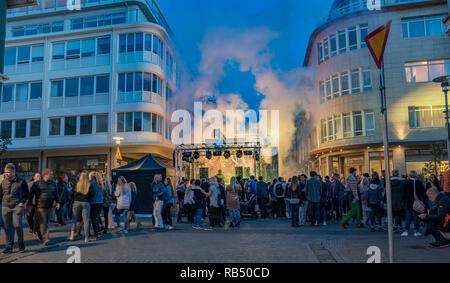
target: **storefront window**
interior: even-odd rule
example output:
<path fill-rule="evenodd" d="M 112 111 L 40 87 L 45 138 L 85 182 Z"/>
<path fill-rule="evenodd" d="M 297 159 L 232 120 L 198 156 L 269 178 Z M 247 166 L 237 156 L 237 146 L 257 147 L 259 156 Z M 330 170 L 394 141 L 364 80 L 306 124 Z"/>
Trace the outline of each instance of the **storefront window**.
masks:
<path fill-rule="evenodd" d="M 369 155 L 370 163 L 369 161 L 370 168 L 370 172 L 378 172 L 381 177 L 382 170 L 385 170 L 384 152 L 370 152 Z M 391 151 L 390 154 L 389 161 L 391 172 L 394 168 L 393 161 L 393 155 Z"/>
<path fill-rule="evenodd" d="M 107 171 L 107 155 L 100 155 L 98 156 L 88 156 L 66 157 L 48 157 L 48 167 L 55 171 L 55 175 L 67 174 L 71 176 L 79 174 L 83 170 L 93 171 L 97 171 L 105 175 Z"/>

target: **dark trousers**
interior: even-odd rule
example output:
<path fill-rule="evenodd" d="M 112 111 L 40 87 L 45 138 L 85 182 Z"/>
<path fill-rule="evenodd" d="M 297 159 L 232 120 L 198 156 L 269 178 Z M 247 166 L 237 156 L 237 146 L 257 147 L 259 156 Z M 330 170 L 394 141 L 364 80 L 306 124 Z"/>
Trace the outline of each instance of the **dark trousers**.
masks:
<path fill-rule="evenodd" d="M 210 221 L 210 225 L 211 227 L 215 227 L 219 226 L 220 222 L 220 208 L 215 208 L 217 207 L 210 206 L 208 210 L 209 217 Z"/>
<path fill-rule="evenodd" d="M 299 225 L 299 213 L 300 203 L 296 204 L 290 204 L 291 212 L 292 221 L 292 225 Z"/>
<path fill-rule="evenodd" d="M 340 219 L 341 217 L 341 213 L 340 202 L 339 198 L 334 198 L 332 199 L 333 211 L 334 211 L 336 216 L 336 220 Z"/>
<path fill-rule="evenodd" d="M 27 221 L 31 230 L 36 233 L 40 233 L 39 218 L 37 212 L 36 206 L 32 206 L 28 213 L 27 214 Z"/>
<path fill-rule="evenodd" d="M 48 240 L 49 238 L 49 234 L 48 227 L 52 211 L 52 208 L 38 208 L 37 211 L 39 215 L 40 229 L 40 231 L 43 237 L 44 241 Z"/>
<path fill-rule="evenodd" d="M 286 215 L 286 203 L 284 198 L 276 198 L 276 204 L 275 213 L 276 213 L 278 217 L 285 217 Z"/>
<path fill-rule="evenodd" d="M 439 227 L 434 223 L 430 221 L 428 221 L 427 224 L 427 229 L 429 233 L 433 236 L 436 242 L 443 242 L 447 240 L 441 235 L 440 231 L 444 231 L 444 229 L 443 227 Z"/>
<path fill-rule="evenodd" d="M 172 226 L 172 214 L 171 212 L 172 204 L 165 204 L 164 202 L 162 212 L 162 217 L 164 225 L 167 225 Z"/>
<path fill-rule="evenodd" d="M 91 204 L 90 215 L 90 217 L 92 225 L 94 231 L 94 235 L 98 236 L 100 228 L 99 230 L 99 227 L 98 216 L 101 210 L 102 204 Z"/>
<path fill-rule="evenodd" d="M 105 228 L 102 229 L 106 230 L 108 229 L 109 223 L 109 208 L 111 207 L 102 207 L 103 211 L 104 219 L 104 227 L 102 222 L 99 223 Z M 100 219 L 101 221 L 101 218 Z"/>
<path fill-rule="evenodd" d="M 377 225 L 377 226 L 381 227 L 382 225 L 382 217 L 383 213 L 382 210 L 379 205 L 375 204 L 369 204 L 370 209 L 369 218 L 371 222 L 371 226 Z M 377 219 L 376 223 L 375 221 L 375 216 Z"/>
<path fill-rule="evenodd" d="M 309 202 L 310 216 L 311 222 L 312 224 L 319 223 L 320 221 L 320 216 L 321 218 L 320 211 L 320 202 Z"/>
<path fill-rule="evenodd" d="M 184 211 L 185 213 L 184 208 L 183 204 L 179 204 L 179 208 L 177 216 L 177 220 L 178 222 L 182 221 L 182 218 Z"/>
<path fill-rule="evenodd" d="M 59 208 L 60 209 L 56 208 L 56 212 L 57 222 L 58 224 L 63 225 L 64 223 L 64 218 L 62 214 L 63 213 L 64 205 L 65 204 L 61 203 Z"/>
<path fill-rule="evenodd" d="M 261 213 L 261 217 L 262 219 L 266 219 L 267 215 L 267 205 L 268 199 L 264 198 L 258 198 L 258 205 L 260 209 Z"/>
<path fill-rule="evenodd" d="M 24 207 L 15 206 L 17 207 L 11 208 L 4 206 L 2 208 L 2 215 L 5 234 L 6 244 L 7 246 L 12 248 L 14 244 L 14 234 L 16 231 L 18 238 L 18 243 L 23 245 L 24 241 L 23 228 L 22 223 L 23 211 Z"/>

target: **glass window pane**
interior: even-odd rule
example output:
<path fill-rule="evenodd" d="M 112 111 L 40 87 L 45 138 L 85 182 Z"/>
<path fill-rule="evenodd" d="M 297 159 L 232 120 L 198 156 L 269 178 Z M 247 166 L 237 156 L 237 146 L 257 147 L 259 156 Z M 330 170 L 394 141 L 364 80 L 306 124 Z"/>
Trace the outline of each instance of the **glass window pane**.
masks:
<path fill-rule="evenodd" d="M 37 82 L 39 83 L 31 83 L 30 98 L 31 99 L 38 99 L 42 97 L 42 82 Z"/>
<path fill-rule="evenodd" d="M 357 69 L 351 71 L 351 75 L 352 93 L 359 93 L 360 91 L 360 87 L 359 70 Z"/>
<path fill-rule="evenodd" d="M 119 52 L 122 53 L 126 53 L 127 47 L 126 49 L 127 44 L 126 43 L 127 39 L 126 34 L 123 34 L 119 36 Z"/>
<path fill-rule="evenodd" d="M 439 127 L 444 125 L 444 114 L 443 116 L 444 109 L 439 107 L 433 107 L 432 113 L 433 117 L 433 127 Z"/>
<path fill-rule="evenodd" d="M 339 75 L 333 75 L 332 80 L 333 93 L 333 97 L 335 98 L 340 96 L 339 79 Z"/>
<path fill-rule="evenodd" d="M 430 80 L 432 80 L 435 78 L 446 75 L 445 66 L 443 62 L 439 64 L 430 64 L 429 67 L 430 76 Z"/>
<path fill-rule="evenodd" d="M 80 134 L 92 134 L 92 116 L 88 115 L 90 116 L 80 116 Z"/>
<path fill-rule="evenodd" d="M 104 133 L 108 132 L 108 114 L 102 114 L 100 115 L 96 115 L 96 133 Z"/>
<path fill-rule="evenodd" d="M 126 124 L 126 132 L 132 132 L 133 130 L 133 112 L 127 112 L 126 115 L 125 126 Z"/>
<path fill-rule="evenodd" d="M 135 74 L 134 83 L 135 85 L 134 90 L 137 91 L 142 91 L 142 73 L 140 72 L 136 72 Z"/>
<path fill-rule="evenodd" d="M 134 33 L 131 33 L 127 35 L 127 52 L 134 52 Z"/>
<path fill-rule="evenodd" d="M 26 126 L 27 120 L 16 120 L 15 123 L 15 138 L 25 138 L 26 136 Z"/>
<path fill-rule="evenodd" d="M 63 59 L 65 55 L 65 43 L 56 43 L 58 44 L 53 44 L 53 59 Z"/>
<path fill-rule="evenodd" d="M 28 83 L 23 83 L 25 84 L 17 84 L 16 87 L 16 101 L 27 101 L 28 99 Z"/>
<path fill-rule="evenodd" d="M 341 75 L 340 79 L 341 85 L 341 91 L 342 95 L 348 95 L 349 93 L 349 87 L 348 72 L 342 72 Z"/>
<path fill-rule="evenodd" d="M 365 113 L 365 125 L 366 135 L 373 135 L 375 134 L 374 117 L 374 112 L 372 111 L 366 110 Z"/>
<path fill-rule="evenodd" d="M 117 116 L 117 132 L 124 132 L 125 126 L 125 117 L 124 113 L 118 113 Z"/>
<path fill-rule="evenodd" d="M 331 56 L 335 56 L 337 53 L 337 47 L 336 34 L 332 34 L 334 35 L 330 36 L 330 48 Z"/>
<path fill-rule="evenodd" d="M 97 41 L 98 46 L 97 49 L 97 55 L 110 54 L 110 44 L 111 38 L 109 37 L 106 37 L 102 38 L 98 38 Z"/>
<path fill-rule="evenodd" d="M 153 36 L 153 51 L 152 49 L 153 53 L 154 53 L 158 55 L 160 54 L 159 41 L 158 37 L 154 35 Z"/>
<path fill-rule="evenodd" d="M 63 92 L 64 80 L 60 80 L 56 81 L 52 81 L 51 84 L 51 97 L 61 97 L 63 96 Z"/>
<path fill-rule="evenodd" d="M 344 113 L 343 116 L 344 138 L 352 137 L 353 133 L 352 134 L 351 123 L 351 115 L 348 113 Z"/>
<path fill-rule="evenodd" d="M 84 19 L 84 24 L 85 28 L 90 28 L 97 27 L 97 17 L 90 17 L 92 18 L 88 18 Z"/>
<path fill-rule="evenodd" d="M 72 20 L 71 21 L 71 29 L 73 30 L 82 29 L 83 27 L 83 19 L 74 19 Z"/>
<path fill-rule="evenodd" d="M 158 92 L 157 75 L 153 74 L 152 75 L 152 92 L 156 93 Z"/>
<path fill-rule="evenodd" d="M 409 37 L 408 32 L 408 23 L 402 23 L 402 32 L 403 38 L 407 38 Z"/>
<path fill-rule="evenodd" d="M 71 41 L 67 42 L 67 56 L 79 56 L 80 54 L 80 41 L 76 40 L 78 41 Z"/>
<path fill-rule="evenodd" d="M 424 21 L 422 20 L 423 21 L 414 22 L 410 22 L 409 24 L 409 28 L 410 38 L 421 37 L 425 36 L 425 32 Z"/>
<path fill-rule="evenodd" d="M 77 121 L 77 117 L 75 116 L 73 117 L 65 117 L 64 120 L 64 134 L 65 136 L 70 135 L 76 135 Z"/>
<path fill-rule="evenodd" d="M 339 115 L 334 115 L 334 131 L 335 139 L 342 139 L 343 134 L 342 131 L 342 125 L 341 116 Z"/>
<path fill-rule="evenodd" d="M 95 56 L 95 39 L 87 39 L 82 41 L 82 57 L 86 57 Z"/>
<path fill-rule="evenodd" d="M 143 131 L 147 132 L 151 132 L 151 113 L 145 112 L 143 114 Z"/>
<path fill-rule="evenodd" d="M 65 86 L 65 96 L 68 97 L 78 96 L 79 86 L 79 78 L 74 78 L 70 79 L 66 79 Z"/>
<path fill-rule="evenodd" d="M 343 30 L 338 32 L 339 48 L 339 53 L 345 53 L 347 50 L 346 31 L 344 30 Z"/>
<path fill-rule="evenodd" d="M 135 38 L 136 42 L 135 51 L 143 51 L 143 33 L 136 33 Z"/>
<path fill-rule="evenodd" d="M 6 48 L 5 51 L 4 61 L 4 65 L 7 66 L 15 65 L 16 63 L 16 48 Z"/>
<path fill-rule="evenodd" d="M 329 57 L 329 44 L 328 39 L 325 39 L 323 44 L 324 48 L 324 60 L 327 60 Z"/>
<path fill-rule="evenodd" d="M 88 76 L 90 77 L 83 77 L 81 78 L 80 89 L 80 95 L 93 95 L 94 93 L 94 77 L 92 76 Z"/>
<path fill-rule="evenodd" d="M 126 73 L 126 91 L 128 92 L 132 92 L 133 90 L 134 84 L 133 86 L 133 81 L 134 73 L 130 72 L 131 73 Z"/>
<path fill-rule="evenodd" d="M 124 73 L 120 73 L 122 74 L 119 74 L 118 79 L 118 91 L 121 92 L 125 92 L 125 81 L 126 77 Z"/>
<path fill-rule="evenodd" d="M 432 125 L 431 109 L 428 109 L 424 111 L 424 126 L 427 127 L 431 127 Z"/>
<path fill-rule="evenodd" d="M 18 49 L 18 53 L 17 62 L 18 64 L 29 63 L 30 61 L 30 47 L 28 46 L 26 47 L 19 47 Z"/>
<path fill-rule="evenodd" d="M 426 23 L 426 30 L 427 36 L 431 36 L 442 35 L 441 26 L 441 21 L 440 19 L 437 19 L 433 20 L 427 20 Z"/>
<path fill-rule="evenodd" d="M 363 135 L 362 120 L 362 118 L 361 111 L 357 111 L 353 112 L 353 122 L 354 132 L 354 136 L 359 136 Z"/>
<path fill-rule="evenodd" d="M 142 131 L 142 112 L 134 112 L 133 117 L 134 115 L 134 130 L 135 132 Z"/>
<path fill-rule="evenodd" d="M 64 30 L 64 22 L 54 22 L 56 23 L 52 23 L 52 29 L 51 27 L 52 32 L 59 32 Z"/>
<path fill-rule="evenodd" d="M 51 136 L 60 135 L 61 123 L 61 119 L 59 118 L 55 118 L 57 119 L 50 119 L 50 126 L 49 135 Z"/>
<path fill-rule="evenodd" d="M 156 133 L 158 129 L 157 126 L 157 115 L 153 113 L 151 113 L 152 119 L 152 132 Z"/>
<path fill-rule="evenodd" d="M 2 121 L 1 124 L 1 133 L 2 137 L 9 138 L 13 137 L 12 136 L 12 121 Z"/>
<path fill-rule="evenodd" d="M 357 48 L 357 40 L 356 27 L 352 27 L 348 29 L 349 43 L 350 50 L 358 49 Z"/>
<path fill-rule="evenodd" d="M 411 81 L 414 82 L 427 82 L 429 81 L 428 72 L 428 66 L 424 65 L 425 66 L 416 66 L 412 68 L 412 74 Z"/>
<path fill-rule="evenodd" d="M 152 35 L 150 34 L 145 34 L 145 51 L 150 51 L 148 52 L 152 51 Z"/>
<path fill-rule="evenodd" d="M 360 36 L 361 44 L 361 48 L 363 48 L 367 47 L 365 40 L 365 38 L 368 34 L 368 24 L 362 24 L 364 25 L 360 25 Z"/>
<path fill-rule="evenodd" d="M 109 93 L 109 75 L 105 75 L 107 76 L 97 76 L 96 79 L 96 92 L 97 94 L 102 93 Z"/>
<path fill-rule="evenodd" d="M 2 98 L 2 102 L 9 102 L 13 100 L 13 95 L 14 85 L 12 84 L 8 85 L 3 85 Z"/>
<path fill-rule="evenodd" d="M 44 49 L 43 45 L 38 45 L 40 46 L 33 46 L 32 49 L 32 62 L 42 62 L 44 58 Z"/>
<path fill-rule="evenodd" d="M 41 120 L 30 120 L 30 137 L 33 137 L 40 136 L 40 134 Z"/>
<path fill-rule="evenodd" d="M 143 74 L 144 78 L 144 85 L 143 90 L 146 91 L 150 92 L 151 90 L 152 74 L 150 73 L 145 73 Z"/>

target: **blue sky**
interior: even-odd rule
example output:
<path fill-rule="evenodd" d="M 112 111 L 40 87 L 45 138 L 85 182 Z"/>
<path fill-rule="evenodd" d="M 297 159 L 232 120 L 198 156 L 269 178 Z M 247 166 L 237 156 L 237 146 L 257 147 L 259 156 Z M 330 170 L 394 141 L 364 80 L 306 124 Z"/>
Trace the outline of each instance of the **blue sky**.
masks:
<path fill-rule="evenodd" d="M 322 23 L 328 14 L 332 0 L 316 0 L 312 1 L 300 0 L 157 0 L 175 34 L 178 45 L 178 50 L 181 54 L 184 62 L 192 71 L 194 77 L 200 74 L 199 65 L 202 59 L 202 52 L 201 47 L 207 33 L 217 28 L 223 28 L 235 30 L 248 30 L 254 28 L 263 28 L 275 33 L 276 35 L 268 41 L 265 52 L 271 53 L 270 69 L 282 72 L 288 72 L 293 69 L 301 67 L 310 35 L 317 26 Z M 231 60 L 224 64 L 222 73 L 217 84 L 217 88 L 220 93 L 240 93 L 251 108 L 258 108 L 261 97 L 254 88 L 255 80 L 251 70 L 241 71 L 240 63 Z"/>

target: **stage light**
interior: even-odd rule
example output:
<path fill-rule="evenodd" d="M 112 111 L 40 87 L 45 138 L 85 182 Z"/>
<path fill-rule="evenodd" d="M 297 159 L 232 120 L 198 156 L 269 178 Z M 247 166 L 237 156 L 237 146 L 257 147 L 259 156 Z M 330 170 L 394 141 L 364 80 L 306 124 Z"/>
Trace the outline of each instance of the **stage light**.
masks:
<path fill-rule="evenodd" d="M 257 153 L 256 152 L 254 157 L 256 161 L 259 161 L 259 154 Z"/>
<path fill-rule="evenodd" d="M 236 154 L 237 158 L 242 158 L 243 154 L 244 153 L 240 150 L 238 150 Z"/>
<path fill-rule="evenodd" d="M 193 155 L 194 159 L 199 159 L 200 158 L 200 154 L 197 150 L 196 153 L 195 151 Z"/>
<path fill-rule="evenodd" d="M 206 158 L 208 159 L 212 159 L 212 152 L 211 151 L 207 151 L 206 154 Z"/>
<path fill-rule="evenodd" d="M 222 156 L 222 152 L 220 151 L 215 151 L 214 154 L 215 158 L 216 157 Z"/>
<path fill-rule="evenodd" d="M 192 152 L 185 152 L 183 153 L 183 157 L 184 157 L 188 158 L 192 156 Z"/>
<path fill-rule="evenodd" d="M 229 159 L 231 156 L 231 155 L 230 151 L 225 151 L 224 155 L 225 159 Z"/>
<path fill-rule="evenodd" d="M 252 156 L 253 155 L 253 151 L 244 151 L 244 155 L 248 156 Z"/>

